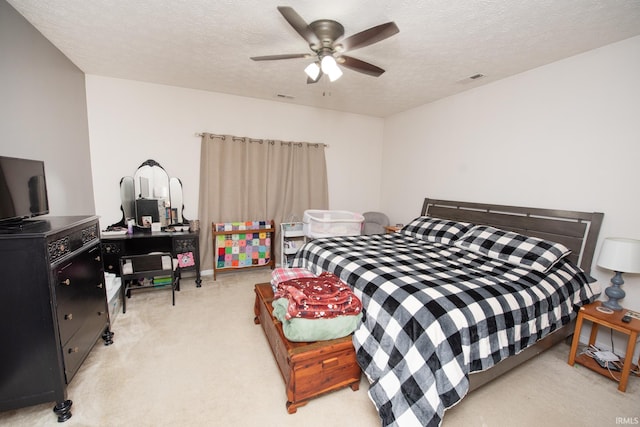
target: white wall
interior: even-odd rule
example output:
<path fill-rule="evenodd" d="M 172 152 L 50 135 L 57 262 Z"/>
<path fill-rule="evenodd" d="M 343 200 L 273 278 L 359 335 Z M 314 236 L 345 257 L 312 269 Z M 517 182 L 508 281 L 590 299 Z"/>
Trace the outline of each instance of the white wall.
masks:
<path fill-rule="evenodd" d="M 222 94 L 90 75 L 86 75 L 90 142 L 96 212 L 101 218 L 102 227 L 116 222 L 121 218 L 119 198 L 119 181 L 122 176 L 132 175 L 141 163 L 150 158 L 159 162 L 169 174 L 183 180 L 185 216 L 190 219 L 197 218 L 198 204 L 200 139 L 195 133 L 205 132 L 270 139 L 324 143 L 330 145 L 326 152 L 329 181 L 329 208 L 359 212 L 380 209 L 380 171 L 384 120 L 371 117 Z"/>
<path fill-rule="evenodd" d="M 385 119 L 384 149 L 385 167 L 382 171 L 382 210 L 389 212 L 392 222 L 406 222 L 418 214 L 423 197 L 574 210 L 605 212 L 596 258 L 604 236 L 618 236 L 640 239 L 639 213 L 640 143 L 640 37 L 635 37 L 484 86 Z M 640 274 L 626 274 L 624 289 L 627 295 L 622 304 L 640 312 Z M 595 267 L 591 273 L 606 287 L 613 272 Z M 623 350 L 622 343 L 615 350 Z"/>

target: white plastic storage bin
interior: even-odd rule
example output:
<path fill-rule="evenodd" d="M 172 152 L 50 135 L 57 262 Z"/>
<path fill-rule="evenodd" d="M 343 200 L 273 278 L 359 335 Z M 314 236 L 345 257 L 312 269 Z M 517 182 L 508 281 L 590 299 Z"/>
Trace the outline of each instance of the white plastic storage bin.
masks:
<path fill-rule="evenodd" d="M 106 291 L 109 310 L 110 320 L 113 323 L 117 315 L 122 309 L 122 296 L 120 291 L 121 283 L 121 279 L 114 274 L 106 272 L 104 273 L 105 279 Z"/>
<path fill-rule="evenodd" d="M 316 238 L 338 236 L 351 236 L 360 235 L 364 218 L 361 214 L 346 211 L 326 210 L 305 210 L 303 218 L 303 230 L 305 235 L 312 238 Z"/>

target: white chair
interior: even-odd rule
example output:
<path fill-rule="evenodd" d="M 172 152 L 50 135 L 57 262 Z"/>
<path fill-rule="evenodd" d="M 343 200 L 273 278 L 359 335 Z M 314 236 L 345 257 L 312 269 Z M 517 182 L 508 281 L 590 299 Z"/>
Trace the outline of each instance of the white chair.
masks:
<path fill-rule="evenodd" d="M 364 218 L 362 235 L 382 234 L 386 232 L 385 227 L 390 225 L 389 219 L 386 214 L 379 212 L 365 212 L 363 215 Z"/>

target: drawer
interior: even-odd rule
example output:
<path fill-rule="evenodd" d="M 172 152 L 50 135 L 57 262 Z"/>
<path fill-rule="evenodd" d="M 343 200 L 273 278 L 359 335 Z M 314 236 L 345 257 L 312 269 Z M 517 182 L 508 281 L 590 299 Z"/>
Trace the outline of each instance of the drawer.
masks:
<path fill-rule="evenodd" d="M 290 388 L 294 401 L 299 401 L 314 397 L 327 392 L 345 387 L 359 381 L 361 371 L 356 359 L 355 352 L 353 348 L 335 352 L 328 352 L 320 357 L 316 357 L 309 359 L 302 359 L 292 363 L 291 368 L 291 379 L 288 388 Z"/>
<path fill-rule="evenodd" d="M 104 268 L 105 272 L 114 273 L 112 274 L 120 275 L 119 257 L 115 255 L 103 255 L 104 263 Z"/>
<path fill-rule="evenodd" d="M 81 253 L 57 267 L 54 273 L 56 309 L 61 342 L 63 346 L 78 330 L 93 311 L 93 307 L 98 303 L 106 301 L 106 293 L 101 265 L 100 249 L 96 246 L 91 249 Z"/>
<path fill-rule="evenodd" d="M 64 346 L 70 338 L 77 333 L 77 331 L 96 316 L 108 315 L 108 308 L 105 294 L 97 294 L 88 299 L 84 294 L 58 305 L 57 309 L 58 325 L 60 336 L 60 341 Z"/>
<path fill-rule="evenodd" d="M 122 242 L 115 242 L 103 241 L 101 244 L 103 264 L 105 272 L 109 272 L 120 276 L 120 269 L 119 260 L 121 256 L 125 254 L 125 251 Z"/>
<path fill-rule="evenodd" d="M 87 317 L 87 308 L 82 304 L 81 299 L 78 298 L 66 299 L 63 304 L 58 304 L 57 309 L 58 325 L 60 336 L 60 341 L 63 345 L 80 329 Z"/>
<path fill-rule="evenodd" d="M 106 305 L 106 300 L 103 303 L 94 305 L 76 332 L 62 347 L 66 379 L 66 383 L 69 383 L 96 342 L 109 325 L 109 318 Z"/>

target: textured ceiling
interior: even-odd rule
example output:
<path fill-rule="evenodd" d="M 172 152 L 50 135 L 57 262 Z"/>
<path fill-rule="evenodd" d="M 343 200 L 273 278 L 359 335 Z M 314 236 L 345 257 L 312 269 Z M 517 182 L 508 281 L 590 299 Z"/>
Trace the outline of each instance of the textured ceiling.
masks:
<path fill-rule="evenodd" d="M 85 73 L 226 93 L 383 117 L 564 58 L 640 34 L 640 0 L 417 0 L 413 1 L 365 0 L 282 1 L 264 0 L 9 0 L 7 1 Z M 277 11 L 276 6 L 291 6 L 308 23 L 317 19 L 334 19 L 343 24 L 347 36 L 388 21 L 394 21 L 401 30 L 398 34 L 376 44 L 349 52 L 351 56 L 375 64 L 387 72 L 376 78 L 345 69 L 342 78 L 331 84 L 326 77 L 314 85 L 307 85 L 303 69 L 311 60 L 306 59 L 254 62 L 248 57 L 277 54 L 309 52 L 307 44 Z M 487 76 L 477 80 L 467 79 L 478 72 Z"/>

